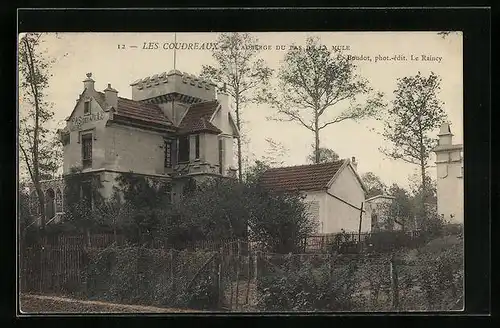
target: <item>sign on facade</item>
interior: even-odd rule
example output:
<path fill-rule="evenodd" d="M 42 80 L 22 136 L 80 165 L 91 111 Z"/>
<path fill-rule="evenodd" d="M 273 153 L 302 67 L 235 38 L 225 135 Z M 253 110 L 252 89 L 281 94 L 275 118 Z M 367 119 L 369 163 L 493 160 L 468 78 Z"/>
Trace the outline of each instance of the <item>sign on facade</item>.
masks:
<path fill-rule="evenodd" d="M 79 116 L 73 117 L 71 120 L 71 125 L 70 130 L 73 131 L 79 130 L 83 124 L 90 122 L 103 120 L 105 115 L 101 112 L 97 112 L 99 113 L 88 114 L 90 115 Z"/>

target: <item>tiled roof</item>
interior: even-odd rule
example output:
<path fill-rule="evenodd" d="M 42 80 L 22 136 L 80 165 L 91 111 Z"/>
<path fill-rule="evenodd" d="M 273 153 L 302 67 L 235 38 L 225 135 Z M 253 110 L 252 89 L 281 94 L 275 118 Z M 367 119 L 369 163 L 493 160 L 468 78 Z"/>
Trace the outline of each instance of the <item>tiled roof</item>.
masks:
<path fill-rule="evenodd" d="M 157 124 L 165 126 L 172 126 L 173 124 L 164 114 L 160 107 L 154 104 L 150 104 L 132 100 L 120 97 L 118 97 L 118 104 L 115 115 L 123 118 L 130 119 L 147 123 Z M 97 99 L 103 104 L 105 97 L 103 92 L 98 92 L 98 94 L 101 99 Z"/>
<path fill-rule="evenodd" d="M 213 101 L 208 101 L 196 103 L 190 106 L 182 120 L 179 126 L 179 133 L 188 133 L 205 131 L 210 132 L 217 133 L 221 133 L 221 130 L 219 129 L 210 122 L 210 119 L 219 106 L 218 100 L 211 100 Z"/>
<path fill-rule="evenodd" d="M 322 190 L 326 189 L 328 183 L 342 166 L 345 162 L 345 159 L 333 162 L 307 165 L 294 166 L 269 169 L 262 174 L 260 182 L 263 187 L 278 191 L 292 191 L 296 190 L 303 191 Z"/>

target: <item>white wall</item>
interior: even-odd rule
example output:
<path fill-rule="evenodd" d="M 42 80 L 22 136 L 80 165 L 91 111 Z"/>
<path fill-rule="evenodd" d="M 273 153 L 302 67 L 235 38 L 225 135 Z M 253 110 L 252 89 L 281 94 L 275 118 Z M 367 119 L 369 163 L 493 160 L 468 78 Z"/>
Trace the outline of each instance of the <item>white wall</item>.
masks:
<path fill-rule="evenodd" d="M 161 134 L 142 130 L 125 126 L 115 125 L 106 127 L 106 164 L 104 168 L 127 172 L 131 171 L 144 174 L 164 174 L 164 139 Z"/>
<path fill-rule="evenodd" d="M 340 232 L 342 228 L 347 232 L 356 232 L 359 230 L 360 214 L 360 209 L 361 204 L 365 199 L 365 194 L 352 168 L 348 165 L 339 175 L 328 191 L 330 193 L 355 206 L 356 208 L 352 207 L 337 199 L 329 195 L 326 196 L 327 202 L 325 217 L 325 233 L 333 233 Z M 362 219 L 362 232 L 369 232 L 371 227 L 371 222 Z"/>
<path fill-rule="evenodd" d="M 455 151 L 450 153 L 446 152 L 437 154 L 437 190 L 438 214 L 443 214 L 445 220 L 449 220 L 452 223 L 463 223 L 464 216 L 463 209 L 464 200 L 463 187 L 463 180 L 461 167 L 462 163 L 460 159 L 460 151 Z M 449 216 L 451 215 L 455 216 L 452 218 Z"/>
<path fill-rule="evenodd" d="M 92 132 L 93 136 L 92 151 L 92 167 L 84 171 L 103 167 L 105 160 L 106 139 L 105 134 L 106 129 L 105 124 L 108 118 L 108 113 L 105 113 L 93 96 L 95 94 L 91 91 L 85 91 L 80 100 L 77 104 L 72 115 L 67 123 L 67 127 L 70 131 L 70 139 L 68 144 L 64 146 L 63 151 L 64 162 L 63 165 L 63 174 L 67 174 L 71 172 L 72 167 L 82 167 L 82 145 L 79 139 L 82 133 Z M 90 99 L 91 115 L 95 115 L 98 119 L 89 121 L 78 125 L 77 121 L 90 117 L 84 114 L 84 104 L 86 99 Z"/>
<path fill-rule="evenodd" d="M 319 213 L 315 213 L 312 207 L 310 213 L 309 213 L 318 224 L 318 228 L 317 233 L 325 233 L 325 223 L 327 211 L 327 204 L 326 193 L 322 191 L 314 191 L 312 192 L 305 192 L 306 196 L 305 201 L 307 205 L 311 202 L 317 202 L 319 206 Z M 316 214 L 318 215 L 316 218 Z"/>

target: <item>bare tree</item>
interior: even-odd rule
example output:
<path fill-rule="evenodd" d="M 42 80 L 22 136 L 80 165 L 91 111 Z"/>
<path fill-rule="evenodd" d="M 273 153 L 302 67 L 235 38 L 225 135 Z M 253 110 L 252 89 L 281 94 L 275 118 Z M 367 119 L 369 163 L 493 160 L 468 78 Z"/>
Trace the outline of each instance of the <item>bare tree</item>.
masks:
<path fill-rule="evenodd" d="M 352 61 L 340 51 L 335 49 L 331 51 L 325 46 L 320 45 L 318 38 L 309 37 L 306 42 L 306 47 L 294 46 L 286 53 L 283 66 L 279 70 L 277 87 L 262 93 L 259 98 L 261 102 L 267 103 L 277 111 L 276 116 L 269 118 L 278 121 L 291 121 L 299 124 L 314 133 L 315 143 L 315 163 L 320 163 L 320 131 L 330 125 L 347 120 L 359 120 L 375 116 L 377 109 L 383 106 L 382 93 L 373 93 L 366 80 L 356 74 L 356 67 Z M 333 115 L 333 109 L 338 109 L 337 113 Z"/>
<path fill-rule="evenodd" d="M 267 138 L 265 139 L 268 144 L 268 148 L 266 151 L 266 155 L 262 157 L 262 162 L 266 163 L 271 167 L 282 165 L 284 163 L 283 158 L 289 149 L 281 143 L 276 141 L 271 138 Z"/>
<path fill-rule="evenodd" d="M 54 61 L 47 57 L 41 45 L 43 41 L 43 33 L 27 33 L 20 38 L 18 54 L 20 110 L 19 129 L 19 151 L 23 166 L 27 171 L 36 191 L 39 204 L 41 219 L 41 227 L 43 231 L 45 227 L 44 195 L 39 181 L 52 177 L 59 167 L 61 162 L 60 157 L 60 147 L 57 141 L 55 133 L 48 129 L 47 125 L 53 117 L 52 105 L 46 101 L 46 90 L 49 84 L 51 66 Z"/>
<path fill-rule="evenodd" d="M 435 138 L 427 136 L 436 129 L 445 121 L 446 117 L 443 107 L 443 102 L 439 100 L 438 96 L 441 80 L 436 74 L 432 73 L 427 77 L 423 76 L 419 71 L 417 75 L 398 79 L 394 102 L 387 112 L 383 136 L 392 146 L 391 148 L 382 148 L 381 151 L 388 156 L 395 159 L 400 159 L 408 163 L 420 166 L 421 189 L 425 191 L 429 190 L 428 184 L 429 180 L 426 171 L 428 167 L 428 161 L 433 148 L 436 144 Z M 426 193 L 423 192 L 422 203 L 426 203 Z"/>
<path fill-rule="evenodd" d="M 204 65 L 202 69 L 201 77 L 209 79 L 226 86 L 226 91 L 234 99 L 234 109 L 236 116 L 236 126 L 241 132 L 242 126 L 241 110 L 249 103 L 254 102 L 254 97 L 251 91 L 267 84 L 272 73 L 271 69 L 267 67 L 262 59 L 257 58 L 259 51 L 257 45 L 259 41 L 248 33 L 223 33 L 219 35 L 217 42 L 218 46 L 212 51 L 212 55 L 216 62 L 216 66 Z M 242 141 L 238 137 L 237 144 L 238 168 L 238 177 L 242 182 Z"/>

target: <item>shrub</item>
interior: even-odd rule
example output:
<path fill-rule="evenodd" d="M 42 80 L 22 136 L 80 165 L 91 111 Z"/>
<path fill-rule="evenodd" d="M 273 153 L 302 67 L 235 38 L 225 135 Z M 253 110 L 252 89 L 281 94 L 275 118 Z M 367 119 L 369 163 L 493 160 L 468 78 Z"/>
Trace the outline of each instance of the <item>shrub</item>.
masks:
<path fill-rule="evenodd" d="M 211 257 L 212 253 L 202 252 L 191 253 L 185 252 L 180 252 L 174 255 L 172 263 L 169 253 L 162 250 L 158 250 L 135 247 L 127 247 L 121 248 L 109 247 L 103 250 L 90 252 L 86 275 L 87 297 L 92 298 L 125 303 L 164 306 L 184 307 L 213 309 L 217 304 L 217 290 L 215 286 L 215 280 L 210 271 L 211 266 L 207 266 L 199 275 L 197 279 L 193 279 L 195 275 Z"/>
<path fill-rule="evenodd" d="M 446 236 L 433 240 L 423 247 L 419 248 L 416 253 L 416 259 L 412 260 L 414 265 L 400 264 L 400 271 L 405 273 L 400 275 L 400 286 L 401 290 L 400 295 L 405 299 L 412 300 L 407 302 L 406 307 L 437 311 L 454 310 L 461 307 L 460 301 L 463 294 L 463 263 L 464 259 L 463 248 L 463 240 L 455 236 Z"/>
<path fill-rule="evenodd" d="M 354 307 L 354 298 L 352 297 L 355 285 L 353 278 L 354 274 L 357 269 L 355 265 L 343 265 L 331 270 L 327 263 L 315 268 L 310 262 L 302 263 L 298 266 L 292 267 L 290 260 L 285 266 L 287 272 L 277 272 L 260 278 L 258 285 L 259 299 L 259 307 L 264 310 L 271 311 L 334 311 L 349 310 Z"/>

